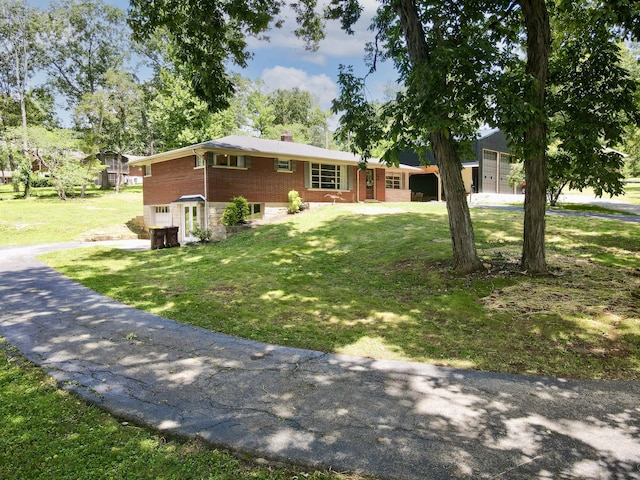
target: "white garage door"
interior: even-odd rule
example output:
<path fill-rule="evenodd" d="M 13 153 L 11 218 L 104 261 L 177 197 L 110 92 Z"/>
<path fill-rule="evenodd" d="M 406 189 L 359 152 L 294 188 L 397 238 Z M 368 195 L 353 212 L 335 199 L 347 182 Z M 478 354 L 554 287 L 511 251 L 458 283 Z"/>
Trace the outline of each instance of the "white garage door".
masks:
<path fill-rule="evenodd" d="M 172 217 L 171 212 L 169 206 L 158 206 L 154 207 L 152 223 L 153 226 L 172 226 Z"/>

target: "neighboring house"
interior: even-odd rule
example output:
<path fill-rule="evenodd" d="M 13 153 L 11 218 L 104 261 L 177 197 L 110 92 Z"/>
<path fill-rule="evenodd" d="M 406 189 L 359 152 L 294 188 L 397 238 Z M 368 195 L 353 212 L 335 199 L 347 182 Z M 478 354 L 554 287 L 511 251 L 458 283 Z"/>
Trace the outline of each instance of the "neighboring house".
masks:
<path fill-rule="evenodd" d="M 13 178 L 13 172 L 9 170 L 4 170 L 0 171 L 0 184 L 9 183 L 11 183 Z"/>
<path fill-rule="evenodd" d="M 99 173 L 95 183 L 105 189 L 115 186 L 118 174 L 118 157 L 117 153 L 110 151 L 97 153 L 97 156 L 103 165 L 107 165 L 107 168 Z M 141 167 L 130 167 L 129 163 L 135 160 L 139 160 L 145 157 L 129 155 L 121 155 L 121 185 L 129 185 L 142 184 L 143 170 Z M 87 158 L 94 158 L 93 156 Z"/>
<path fill-rule="evenodd" d="M 490 130 L 492 131 L 481 132 L 481 136 L 473 143 L 474 158 L 462 160 L 463 167 L 462 174 L 467 193 L 521 193 L 521 186 L 510 186 L 508 180 L 513 161 L 504 133 L 499 130 Z M 429 166 L 421 166 L 419 158 L 414 152 L 401 152 L 400 161 L 405 164 L 419 167 L 423 170 L 421 174 L 411 176 L 410 186 L 414 199 L 431 200 L 442 200 L 444 196 L 437 162 L 430 151 L 427 156 Z"/>
<path fill-rule="evenodd" d="M 232 197 L 241 196 L 246 198 L 250 207 L 250 217 L 255 219 L 268 217 L 285 212 L 288 205 L 288 191 L 297 190 L 304 202 L 310 203 L 378 201 L 383 202 L 410 201 L 409 178 L 412 173 L 421 173 L 418 168 L 402 165 L 393 169 L 377 162 L 368 162 L 366 172 L 358 168 L 360 158 L 352 154 L 292 142 L 289 136 L 283 134 L 282 141 L 261 139 L 247 136 L 231 136 L 130 161 L 130 165 L 144 168 L 143 196 L 145 226 L 179 226 L 179 242 L 195 241 L 192 230 L 196 227 L 222 231 L 219 227 L 222 214 Z"/>

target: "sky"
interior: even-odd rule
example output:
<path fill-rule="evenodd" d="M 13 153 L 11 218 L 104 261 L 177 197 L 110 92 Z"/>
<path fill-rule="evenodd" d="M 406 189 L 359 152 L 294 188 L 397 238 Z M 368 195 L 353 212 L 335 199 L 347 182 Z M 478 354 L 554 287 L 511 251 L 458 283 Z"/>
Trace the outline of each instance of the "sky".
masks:
<path fill-rule="evenodd" d="M 366 43 L 373 39 L 373 33 L 368 30 L 368 26 L 378 4 L 377 0 L 363 0 L 364 10 L 361 20 L 354 27 L 355 35 L 348 35 L 341 31 L 339 22 L 328 22 L 326 26 L 327 37 L 320 43 L 318 51 L 312 52 L 305 50 L 303 41 L 296 38 L 292 32 L 295 28 L 295 17 L 286 20 L 283 29 L 274 29 L 269 33 L 270 41 L 249 39 L 250 49 L 254 54 L 247 68 L 243 70 L 234 65 L 232 71 L 252 80 L 261 79 L 268 91 L 298 87 L 313 94 L 323 110 L 331 108 L 331 102 L 338 94 L 337 78 L 340 64 L 353 66 L 355 74 L 364 75 L 368 70 L 364 61 Z M 367 92 L 373 100 L 383 99 L 385 87 L 396 80 L 392 65 L 388 62 L 378 65 L 378 71 L 367 79 Z M 104 0 L 108 3 L 127 11 L 130 2 L 122 0 Z M 44 9 L 48 8 L 49 0 L 28 0 L 29 5 Z M 143 71 L 139 76 L 144 77 Z"/>

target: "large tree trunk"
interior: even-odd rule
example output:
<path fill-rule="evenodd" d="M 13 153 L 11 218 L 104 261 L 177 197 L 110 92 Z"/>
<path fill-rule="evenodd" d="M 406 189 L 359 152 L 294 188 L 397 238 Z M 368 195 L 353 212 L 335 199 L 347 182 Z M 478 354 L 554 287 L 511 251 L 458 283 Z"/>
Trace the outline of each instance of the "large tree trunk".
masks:
<path fill-rule="evenodd" d="M 456 146 L 450 135 L 441 131 L 430 134 L 430 141 L 434 150 L 434 155 L 442 176 L 448 214 L 450 231 L 453 247 L 454 263 L 457 270 L 464 273 L 469 273 L 483 268 L 478 256 L 475 244 L 475 239 L 464 183 L 461 172 L 462 167 L 459 158 Z"/>
<path fill-rule="evenodd" d="M 441 130 L 431 133 L 429 137 L 442 177 L 445 192 L 455 267 L 459 272 L 468 273 L 483 268 L 477 254 L 473 229 L 469 209 L 466 198 L 466 192 L 461 173 L 462 168 L 455 142 L 449 132 Z M 430 63 L 430 54 L 421 20 L 415 2 L 411 0 L 396 0 L 393 6 L 400 19 L 404 34 L 410 59 L 414 69 Z"/>
<path fill-rule="evenodd" d="M 536 110 L 536 118 L 528 127 L 525 133 L 525 178 L 526 184 L 525 205 L 524 234 L 521 268 L 531 274 L 537 275 L 548 273 L 545 252 L 545 225 L 546 193 L 548 180 L 546 165 L 547 134 L 545 109 L 548 63 L 551 46 L 551 33 L 548 13 L 545 0 L 520 0 L 527 32 L 527 61 L 526 72 L 533 77 L 535 83 L 525 100 Z"/>

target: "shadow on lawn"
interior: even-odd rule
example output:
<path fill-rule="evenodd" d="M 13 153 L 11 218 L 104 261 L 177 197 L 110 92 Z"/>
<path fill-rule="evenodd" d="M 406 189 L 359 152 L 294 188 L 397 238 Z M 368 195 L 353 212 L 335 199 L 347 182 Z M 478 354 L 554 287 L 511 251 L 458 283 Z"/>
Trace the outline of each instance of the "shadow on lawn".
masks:
<path fill-rule="evenodd" d="M 327 355 L 239 340 L 179 324 L 114 303 L 42 266 L 12 271 L 0 268 L 0 333 L 30 359 L 43 366 L 64 386 L 123 418 L 176 434 L 197 436 L 212 443 L 254 456 L 343 471 L 358 471 L 375 476 L 407 479 L 488 478 L 618 478 L 639 479 L 640 419 L 637 414 L 638 383 L 586 382 L 510 376 L 434 368 L 429 366 Z M 155 258 L 166 261 L 173 252 L 163 252 Z"/>
<path fill-rule="evenodd" d="M 448 270 L 450 248 L 447 225 L 426 215 L 396 214 L 381 216 L 343 215 L 309 230 L 286 223 L 263 226 L 219 244 L 132 254 L 124 251 L 99 251 L 64 268 L 69 274 L 81 276 L 85 285 L 139 308 L 148 309 L 179 321 L 240 337 L 320 351 L 419 361 L 509 373 L 538 373 L 580 377 L 625 377 L 640 369 L 638 354 L 640 338 L 632 332 L 617 332 L 614 340 L 584 329 L 563 313 L 500 308 L 499 302 L 489 305 L 481 300 L 493 293 L 529 280 L 518 274 L 458 277 Z M 93 269 L 93 263 L 106 261 L 119 267 L 112 274 Z M 518 224 L 501 226 L 509 236 Z M 547 280 L 539 279 L 527 287 L 533 290 Z"/>

